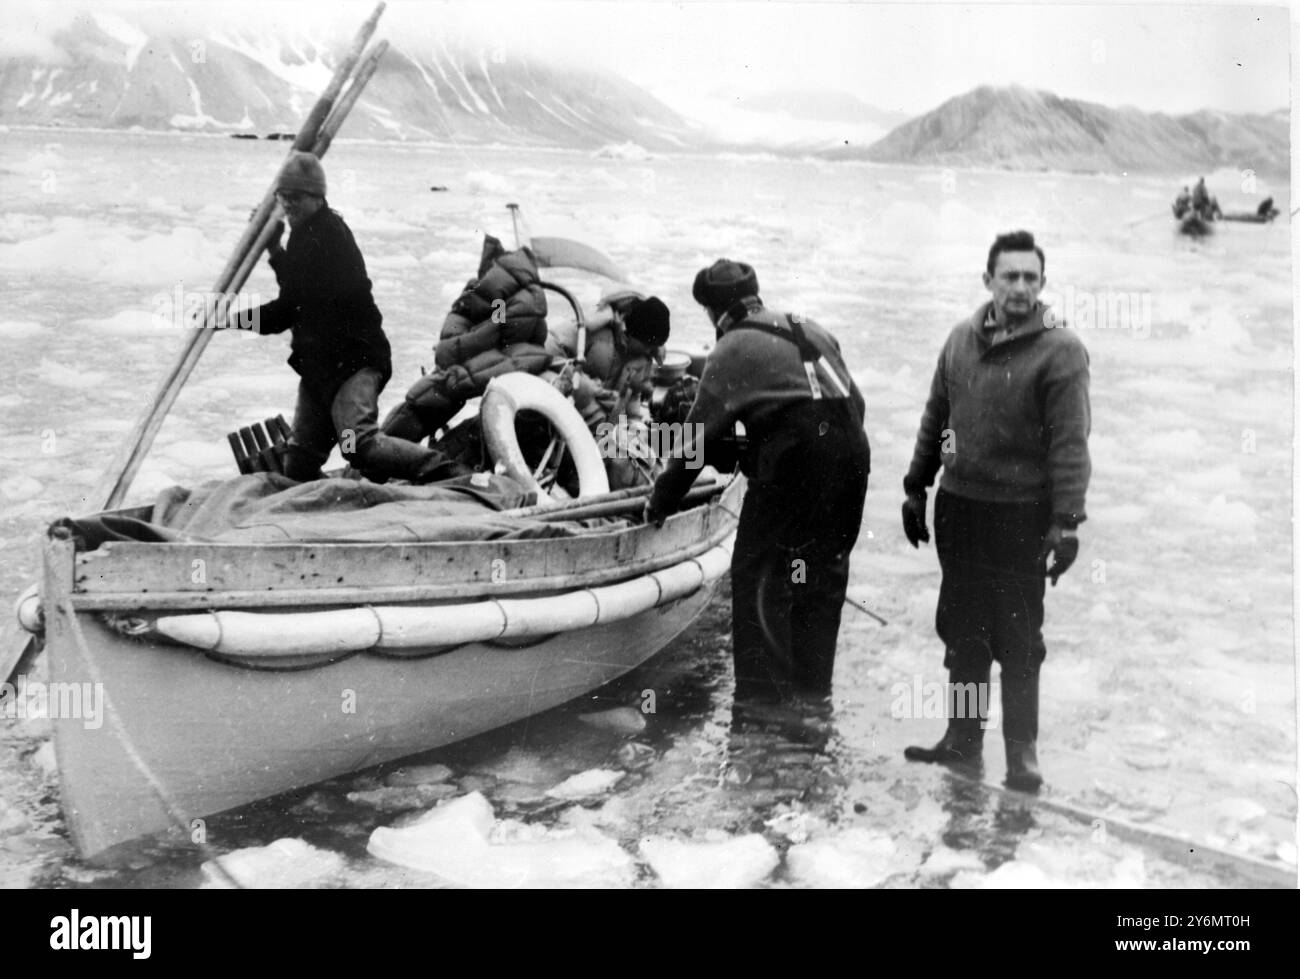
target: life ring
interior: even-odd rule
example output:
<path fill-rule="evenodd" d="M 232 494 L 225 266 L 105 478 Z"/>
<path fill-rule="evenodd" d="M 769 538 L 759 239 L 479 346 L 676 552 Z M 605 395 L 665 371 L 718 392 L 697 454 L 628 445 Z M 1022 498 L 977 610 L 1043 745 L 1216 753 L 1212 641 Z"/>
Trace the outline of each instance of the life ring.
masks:
<path fill-rule="evenodd" d="M 479 412 L 485 443 L 491 456 L 507 475 L 535 492 L 539 503 L 552 502 L 553 498 L 536 480 L 522 453 L 515 428 L 515 416 L 521 410 L 532 410 L 544 416 L 564 440 L 578 474 L 580 498 L 608 493 L 609 485 L 603 458 L 595 441 L 577 410 L 556 388 L 536 376 L 515 372 L 494 377 L 489 383 L 483 396 Z"/>

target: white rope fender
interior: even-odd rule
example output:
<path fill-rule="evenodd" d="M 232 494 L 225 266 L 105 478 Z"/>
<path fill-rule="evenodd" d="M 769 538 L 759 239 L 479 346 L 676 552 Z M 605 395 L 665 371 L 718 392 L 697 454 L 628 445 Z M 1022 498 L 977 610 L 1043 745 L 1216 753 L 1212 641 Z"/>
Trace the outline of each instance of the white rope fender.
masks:
<path fill-rule="evenodd" d="M 550 634 L 619 621 L 680 598 L 717 579 L 729 567 L 734 534 L 705 553 L 661 570 L 610 586 L 578 589 L 552 596 L 523 599 L 492 599 L 442 606 L 392 606 L 360 605 L 355 608 L 312 612 L 265 613 L 224 610 L 158 617 L 152 631 L 183 644 L 218 653 L 271 658 L 371 650 L 401 650 Z"/>

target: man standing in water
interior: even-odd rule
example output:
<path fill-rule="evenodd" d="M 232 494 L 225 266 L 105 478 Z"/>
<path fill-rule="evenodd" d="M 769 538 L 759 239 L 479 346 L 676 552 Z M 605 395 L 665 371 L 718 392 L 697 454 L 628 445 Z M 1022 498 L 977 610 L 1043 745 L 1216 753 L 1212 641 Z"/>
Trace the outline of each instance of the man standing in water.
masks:
<path fill-rule="evenodd" d="M 285 475 L 299 481 L 321 478 L 321 467 L 337 442 L 346 460 L 371 478 L 396 477 L 423 483 L 448 475 L 448 461 L 440 453 L 378 432 L 378 397 L 391 375 L 390 346 L 381 326 L 383 317 L 374 302 L 363 258 L 348 227 L 326 201 L 326 178 L 321 163 L 312 153 L 294 152 L 280 173 L 275 194 L 291 229 L 288 247 L 281 247 L 277 235 L 267 251 L 281 291 L 279 297 L 254 311 L 258 332 L 271 335 L 292 329 L 292 352 L 288 362 L 302 378 L 284 465 Z"/>
<path fill-rule="evenodd" d="M 731 562 L 733 645 L 737 700 L 789 698 L 798 693 L 822 698 L 830 694 L 839 627 L 848 579 L 850 555 L 859 534 L 870 465 L 869 445 L 863 428 L 864 402 L 842 359 L 837 341 L 825 330 L 809 320 L 768 311 L 759 299 L 756 272 L 748 265 L 723 259 L 698 273 L 692 290 L 717 330 L 718 339 L 705 364 L 699 390 L 684 426 L 694 445 L 674 454 L 646 505 L 646 519 L 659 523 L 676 509 L 698 473 L 702 448 L 707 463 L 716 439 L 729 434 L 739 419 L 749 441 L 740 465 L 749 480 Z"/>
<path fill-rule="evenodd" d="M 952 330 L 941 351 L 904 487 L 903 527 L 911 545 L 930 540 L 925 521 L 927 490 L 943 467 L 934 516 L 942 579 L 935 622 L 949 673 L 948 729 L 936 746 L 906 748 L 905 757 L 915 761 L 976 764 L 982 760 L 983 719 L 970 707 L 989 680 L 992 659 L 1000 662 L 1008 787 L 1036 792 L 1042 781 L 1037 760 L 1039 673 L 1046 651 L 1042 635 L 1046 575 L 1055 583 L 1078 556 L 1076 529 L 1085 518 L 1084 499 L 1091 471 L 1087 442 L 1090 426 L 1089 359 L 1081 341 L 1037 301 L 1044 282 L 1045 256 L 1029 232 L 998 235 L 989 252 L 983 280 L 993 297 Z"/>

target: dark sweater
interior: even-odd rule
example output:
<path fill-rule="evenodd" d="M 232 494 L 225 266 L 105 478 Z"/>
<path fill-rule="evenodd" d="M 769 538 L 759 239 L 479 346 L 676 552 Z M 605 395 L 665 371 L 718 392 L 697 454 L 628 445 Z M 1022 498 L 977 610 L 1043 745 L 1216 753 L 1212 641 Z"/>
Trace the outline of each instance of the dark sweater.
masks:
<path fill-rule="evenodd" d="M 796 425 L 787 424 L 789 409 L 810 404 L 814 400 L 797 345 L 785 336 L 739 325 L 746 321 L 758 321 L 786 334 L 791 332 L 785 317 L 768 311 L 751 300 L 738 323 L 719 322 L 724 332 L 706 360 L 698 393 L 685 423 L 687 434 L 702 430 L 705 465 L 710 461 L 710 443 L 729 433 L 736 421 L 743 423 L 749 446 L 741 468 L 751 479 L 765 480 L 782 452 L 805 434 Z M 845 401 L 845 416 L 860 429 L 864 423 L 864 401 L 842 359 L 836 339 L 819 325 L 807 319 L 801 321 L 804 334 L 821 355 L 816 372 L 825 401 Z M 685 460 L 702 458 L 694 448 L 673 458 L 656 483 L 652 504 L 663 513 L 673 513 L 699 471 L 687 468 Z M 847 398 L 839 394 L 841 387 L 849 393 Z"/>
<path fill-rule="evenodd" d="M 278 298 L 259 308 L 258 332 L 270 335 L 292 329 L 292 351 L 288 361 L 322 402 L 330 402 L 343 382 L 366 366 L 380 371 L 385 382 L 391 375 L 391 349 L 382 328 L 382 316 L 374 302 L 362 255 L 343 219 L 325 204 L 301 226 L 293 230 L 283 251 L 269 259 L 281 291 Z"/>
<path fill-rule="evenodd" d="M 1047 329 L 1042 319 L 1046 307 L 1039 306 L 1029 321 L 995 343 L 984 326 L 991 304 L 986 304 L 952 330 L 940 354 L 904 487 L 909 494 L 929 486 L 942 465 L 941 488 L 956 495 L 986 502 L 1028 502 L 1050 500 L 1053 515 L 1067 527 L 1085 519 L 1085 495 L 1091 471 L 1087 442 L 1090 429 L 1089 358 L 1075 331 L 1062 327 Z"/>

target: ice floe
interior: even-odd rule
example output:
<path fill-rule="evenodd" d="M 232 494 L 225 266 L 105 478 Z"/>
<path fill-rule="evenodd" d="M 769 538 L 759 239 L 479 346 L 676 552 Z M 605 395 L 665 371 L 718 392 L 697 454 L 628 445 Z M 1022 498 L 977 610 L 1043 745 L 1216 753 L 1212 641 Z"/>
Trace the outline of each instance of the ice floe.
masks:
<path fill-rule="evenodd" d="M 219 869 L 210 859 L 201 865 L 206 887 L 221 888 L 233 886 L 221 870 L 232 876 L 239 886 L 254 888 L 300 888 L 325 885 L 334 882 L 346 864 L 341 854 L 315 847 L 301 839 L 284 838 L 265 846 L 240 849 L 221 856 Z"/>
<path fill-rule="evenodd" d="M 379 827 L 371 835 L 367 850 L 379 859 L 428 873 L 449 883 L 469 887 L 513 888 L 626 886 L 634 879 L 635 867 L 633 860 L 614 840 L 587 826 L 558 831 L 511 822 L 497 822 L 490 803 L 477 791 L 439 806 L 417 821 L 400 828 Z"/>
<path fill-rule="evenodd" d="M 593 769 L 572 776 L 545 792 L 548 797 L 567 800 L 575 800 L 599 796 L 611 790 L 625 776 L 624 772 L 607 769 Z"/>
<path fill-rule="evenodd" d="M 748 835 L 715 841 L 695 841 L 654 837 L 641 841 L 640 853 L 654 871 L 664 886 L 671 888 L 711 888 L 722 889 L 751 887 L 765 879 L 780 863 L 779 853 L 759 834 Z"/>

